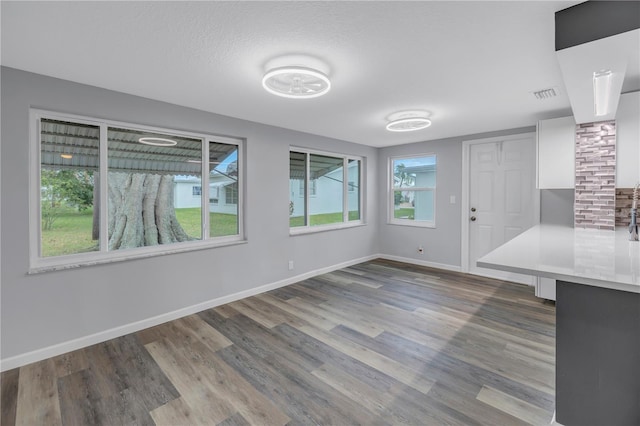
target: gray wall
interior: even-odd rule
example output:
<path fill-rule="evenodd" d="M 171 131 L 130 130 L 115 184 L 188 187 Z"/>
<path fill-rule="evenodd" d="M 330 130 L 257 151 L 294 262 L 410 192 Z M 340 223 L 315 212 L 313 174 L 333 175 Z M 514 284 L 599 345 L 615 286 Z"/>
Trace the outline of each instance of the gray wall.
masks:
<path fill-rule="evenodd" d="M 535 128 L 515 129 L 378 149 L 241 120 L 3 67 L 2 71 L 1 222 L 1 355 L 4 359 L 133 323 L 180 309 L 370 255 L 382 254 L 455 267 L 460 267 L 460 246 L 462 141 L 530 132 Z M 32 275 L 28 275 L 28 197 L 29 107 L 147 125 L 247 138 L 246 213 L 246 244 Z M 289 150 L 290 145 L 364 156 L 366 226 L 290 237 L 288 224 Z M 432 229 L 387 224 L 387 202 L 388 156 L 434 153 L 438 156 L 436 228 Z M 566 194 L 543 193 L 543 220 L 563 221 L 566 215 Z M 295 261 L 295 271 L 287 271 L 289 259 Z M 422 256 L 416 252 L 420 244 L 426 249 Z M 449 204 L 450 195 L 456 196 L 456 204 Z"/>
<path fill-rule="evenodd" d="M 523 133 L 536 132 L 534 127 L 515 129 L 416 143 L 384 148 L 380 150 L 378 164 L 379 174 L 378 179 L 380 202 L 378 209 L 380 219 L 379 234 L 380 253 L 412 259 L 416 261 L 434 263 L 455 268 L 461 266 L 461 215 L 462 173 L 462 141 L 504 136 Z M 436 228 L 430 228 L 393 225 L 388 223 L 387 202 L 384 198 L 388 193 L 388 182 L 389 176 L 388 165 L 389 157 L 417 155 L 415 154 L 437 154 L 436 213 Z M 424 254 L 418 254 L 418 246 L 424 247 Z M 455 204 L 450 204 L 450 196 L 455 196 Z"/>
<path fill-rule="evenodd" d="M 366 226 L 290 237 L 288 224 L 289 146 L 294 145 L 366 157 L 366 188 L 375 188 L 378 182 L 378 150 L 365 146 L 258 124 L 3 67 L 1 73 L 2 84 L 1 243 L 1 313 L 2 359 L 65 342 L 304 273 L 377 253 L 378 190 L 366 191 Z M 33 107 L 133 123 L 246 138 L 246 235 L 249 243 L 231 246 L 32 275 L 28 275 L 29 151 L 28 107 Z M 288 271 L 288 259 L 295 260 L 295 271 Z"/>
<path fill-rule="evenodd" d="M 545 224 L 560 225 L 574 227 L 574 189 L 554 189 L 552 190 L 540 190 L 541 202 L 541 223 Z"/>

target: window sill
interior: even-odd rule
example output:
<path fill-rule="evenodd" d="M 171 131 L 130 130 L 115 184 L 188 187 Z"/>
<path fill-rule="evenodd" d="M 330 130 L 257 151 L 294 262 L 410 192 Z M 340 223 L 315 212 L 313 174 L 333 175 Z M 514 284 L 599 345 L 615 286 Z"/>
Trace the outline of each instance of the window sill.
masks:
<path fill-rule="evenodd" d="M 242 244 L 246 244 L 247 240 L 236 236 L 235 237 L 219 241 L 199 241 L 173 244 L 169 247 L 161 246 L 148 247 L 114 251 L 106 253 L 100 253 L 94 252 L 38 259 L 28 270 L 29 275 L 70 269 L 125 261 L 129 260 L 149 258 L 172 254 L 181 253 Z"/>
<path fill-rule="evenodd" d="M 346 223 L 340 223 L 324 225 L 309 226 L 290 228 L 289 236 L 292 236 L 310 234 L 329 231 L 352 228 L 363 226 L 366 226 L 366 223 L 362 221 L 353 221 Z"/>
<path fill-rule="evenodd" d="M 412 227 L 431 228 L 436 228 L 435 222 L 429 221 L 421 221 L 401 220 L 392 220 L 387 222 L 388 225 L 408 226 Z"/>

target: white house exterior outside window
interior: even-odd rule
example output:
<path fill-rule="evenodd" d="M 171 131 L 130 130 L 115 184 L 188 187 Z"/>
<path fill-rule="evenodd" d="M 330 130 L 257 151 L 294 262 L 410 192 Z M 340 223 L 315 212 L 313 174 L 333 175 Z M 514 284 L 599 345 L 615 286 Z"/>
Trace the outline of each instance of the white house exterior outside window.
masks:
<path fill-rule="evenodd" d="M 409 157 L 394 157 L 389 160 L 390 175 L 389 204 L 389 223 L 400 225 L 435 227 L 436 173 L 436 156 L 428 154 Z"/>
<path fill-rule="evenodd" d="M 150 127 L 37 110 L 31 110 L 31 166 L 33 179 L 29 188 L 32 206 L 30 221 L 30 271 L 37 272 L 203 248 L 242 241 L 242 158 L 243 140 Z M 232 200 L 223 206 L 216 203 L 219 187 L 234 187 Z"/>

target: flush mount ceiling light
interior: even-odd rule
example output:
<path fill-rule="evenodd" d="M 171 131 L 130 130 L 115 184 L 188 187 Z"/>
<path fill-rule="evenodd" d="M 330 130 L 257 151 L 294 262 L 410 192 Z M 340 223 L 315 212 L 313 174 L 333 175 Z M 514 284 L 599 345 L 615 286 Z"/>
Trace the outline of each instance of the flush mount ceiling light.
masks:
<path fill-rule="evenodd" d="M 611 94 L 611 86 L 612 74 L 611 70 L 601 70 L 593 74 L 594 104 L 594 114 L 597 116 L 603 116 L 608 114 L 609 110 L 609 101 Z"/>
<path fill-rule="evenodd" d="M 321 96 L 327 93 L 331 87 L 331 83 L 328 77 L 324 73 L 310 68 L 302 67 L 289 66 L 272 69 L 265 74 L 262 80 L 263 87 L 269 92 L 275 95 L 288 98 L 301 99 L 313 98 Z"/>
<path fill-rule="evenodd" d="M 390 122 L 386 125 L 386 130 L 394 132 L 404 132 L 415 131 L 423 129 L 429 127 L 432 123 L 428 118 L 420 117 L 411 117 L 409 118 L 396 119 Z"/>
<path fill-rule="evenodd" d="M 155 146 L 162 146 L 164 147 L 169 146 L 173 146 L 177 145 L 177 141 L 176 141 L 169 139 L 153 137 L 141 137 L 143 138 L 139 138 L 138 142 L 143 144 Z"/>
<path fill-rule="evenodd" d="M 60 157 L 64 159 L 72 159 L 74 155 L 70 154 L 62 153 L 64 154 L 60 154 Z"/>

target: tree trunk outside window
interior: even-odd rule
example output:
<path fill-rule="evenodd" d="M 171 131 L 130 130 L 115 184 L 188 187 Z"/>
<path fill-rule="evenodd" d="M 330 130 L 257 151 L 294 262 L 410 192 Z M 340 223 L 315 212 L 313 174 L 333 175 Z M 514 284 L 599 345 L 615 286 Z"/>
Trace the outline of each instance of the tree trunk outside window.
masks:
<path fill-rule="evenodd" d="M 163 175 L 139 173 L 110 172 L 108 182 L 108 250 L 114 250 L 194 240 L 183 229 L 177 220 L 173 201 L 174 195 L 173 175 Z"/>

